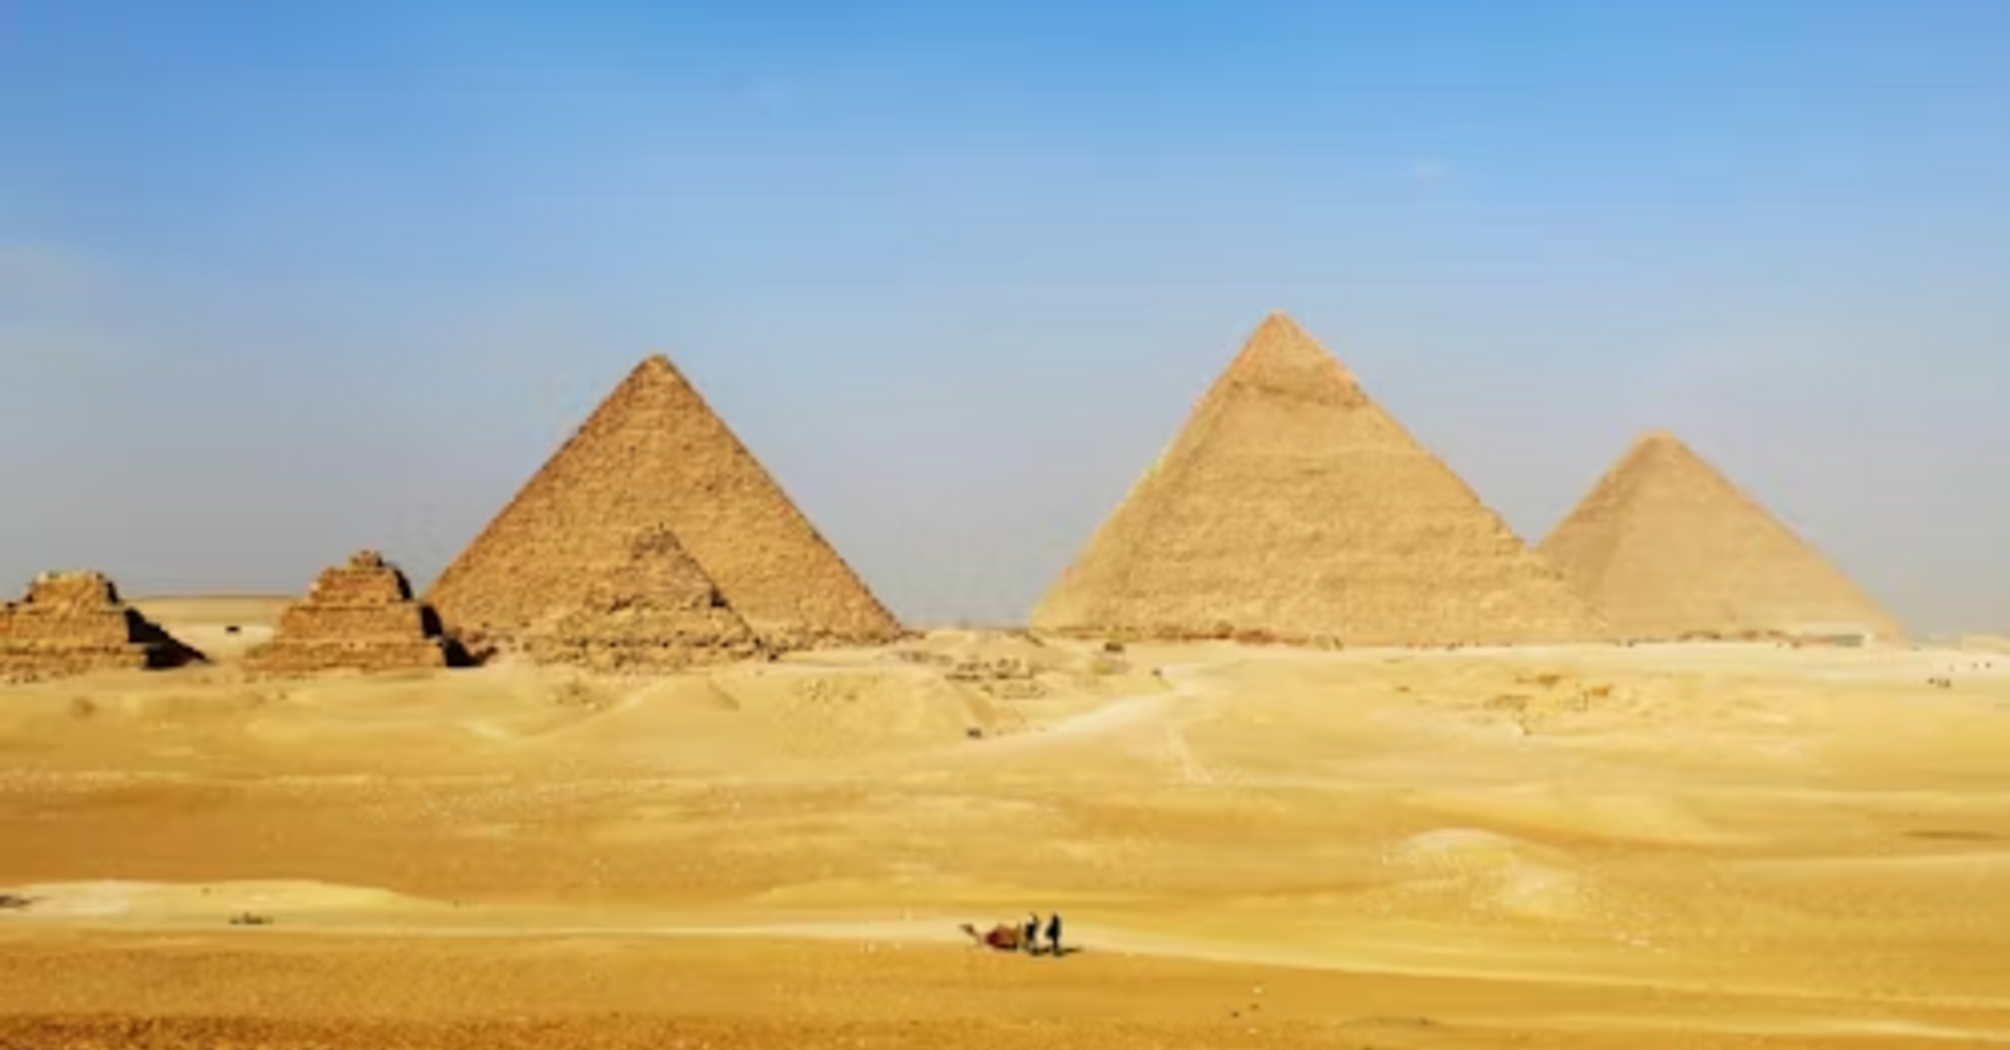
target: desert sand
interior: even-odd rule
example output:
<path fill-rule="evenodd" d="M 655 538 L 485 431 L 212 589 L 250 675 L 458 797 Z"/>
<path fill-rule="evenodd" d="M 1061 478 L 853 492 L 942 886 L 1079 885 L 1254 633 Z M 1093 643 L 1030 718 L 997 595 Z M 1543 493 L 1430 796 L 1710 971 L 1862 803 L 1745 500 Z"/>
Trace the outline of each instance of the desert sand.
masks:
<path fill-rule="evenodd" d="M 2010 1044 L 2010 660 L 1956 649 L 1828 649 L 1729 644 L 1318 651 L 1210 643 L 1128 649 L 997 632 L 935 632 L 909 641 L 634 679 L 504 661 L 478 669 L 264 678 L 235 657 L 269 632 L 285 600 L 135 600 L 145 614 L 211 655 L 209 665 L 0 686 L 0 894 L 0 1046 L 1017 1046 L 1032 1038 L 1077 1046 L 1603 1047 L 1748 1046 L 1950 1047 Z M 988 953 L 957 931 L 1059 909 L 1077 953 L 1050 959 Z"/>

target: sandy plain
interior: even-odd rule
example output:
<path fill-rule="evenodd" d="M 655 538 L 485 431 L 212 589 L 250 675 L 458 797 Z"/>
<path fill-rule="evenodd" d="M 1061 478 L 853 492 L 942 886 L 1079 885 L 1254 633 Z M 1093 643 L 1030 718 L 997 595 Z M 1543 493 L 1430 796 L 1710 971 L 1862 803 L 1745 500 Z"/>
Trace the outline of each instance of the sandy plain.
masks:
<path fill-rule="evenodd" d="M 1236 646 L 1132 647 L 1127 653 L 998 633 L 938 632 L 888 649 L 828 652 L 673 679 L 621 680 L 526 667 L 294 680 L 249 677 L 232 658 L 263 637 L 281 602 L 244 598 L 136 603 L 219 661 L 211 666 L 0 688 L 0 891 L 28 903 L 0 910 L 0 1046 L 1020 1046 L 1030 1039 L 1087 1047 L 2010 1046 L 2010 658 L 1975 651 L 1806 649 L 1724 645 L 1322 653 Z M 1078 954 L 1039 959 L 976 951 L 956 928 L 1060 910 Z"/>

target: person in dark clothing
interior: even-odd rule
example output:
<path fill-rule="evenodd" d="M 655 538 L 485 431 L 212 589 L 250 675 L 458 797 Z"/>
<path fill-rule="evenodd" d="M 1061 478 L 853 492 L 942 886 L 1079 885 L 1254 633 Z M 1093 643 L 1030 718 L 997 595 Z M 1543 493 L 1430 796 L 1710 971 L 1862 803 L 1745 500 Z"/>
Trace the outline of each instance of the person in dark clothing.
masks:
<path fill-rule="evenodd" d="M 1062 918 L 1057 912 L 1050 916 L 1046 929 L 1046 934 L 1049 952 L 1059 958 L 1063 953 L 1061 937 L 1062 933 Z"/>
<path fill-rule="evenodd" d="M 1023 928 L 1022 948 L 1030 954 L 1038 954 L 1038 939 L 1040 931 L 1040 924 L 1037 914 L 1030 914 Z"/>

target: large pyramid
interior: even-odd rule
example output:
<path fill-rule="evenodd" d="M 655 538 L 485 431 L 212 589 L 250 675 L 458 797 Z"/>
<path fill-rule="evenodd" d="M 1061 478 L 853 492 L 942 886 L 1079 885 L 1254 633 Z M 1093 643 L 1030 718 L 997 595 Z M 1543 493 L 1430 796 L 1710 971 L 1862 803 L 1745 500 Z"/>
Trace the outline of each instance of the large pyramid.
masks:
<path fill-rule="evenodd" d="M 1604 638 L 1604 622 L 1452 472 L 1370 399 L 1353 376 L 1286 316 L 1272 313 L 1195 408 L 1177 437 L 1033 613 L 1033 626 L 1047 631 L 1175 638 L 1261 635 L 1289 641 L 1367 645 L 1488 644 Z"/>
<path fill-rule="evenodd" d="M 1892 638 L 1903 634 L 1898 622 L 1827 560 L 1671 434 L 1644 435 L 1540 545 L 1540 549 L 1608 619 L 1621 636 L 1640 639 L 1853 633 Z"/>
<path fill-rule="evenodd" d="M 577 609 L 583 580 L 597 581 L 632 560 L 637 536 L 665 527 L 716 586 L 730 608 L 772 648 L 880 641 L 899 635 L 899 625 L 674 366 L 660 355 L 645 359 L 439 578 L 426 596 L 448 627 L 472 643 L 508 645 L 531 629 Z"/>

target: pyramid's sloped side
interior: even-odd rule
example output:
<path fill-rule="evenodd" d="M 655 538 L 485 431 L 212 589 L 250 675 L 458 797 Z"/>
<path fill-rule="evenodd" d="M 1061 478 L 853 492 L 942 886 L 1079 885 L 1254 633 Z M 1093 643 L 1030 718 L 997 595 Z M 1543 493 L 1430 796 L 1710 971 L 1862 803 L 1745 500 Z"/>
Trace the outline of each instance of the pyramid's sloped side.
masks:
<path fill-rule="evenodd" d="M 666 523 L 743 619 L 763 636 L 800 645 L 820 641 L 874 641 L 898 635 L 899 625 L 691 386 L 662 358 L 652 358 L 629 376 L 432 587 L 427 597 L 450 627 L 476 634 L 511 635 L 567 609 L 577 600 L 580 583 L 626 563 L 634 537 L 646 529 Z"/>
<path fill-rule="evenodd" d="M 1658 437 L 1638 444 L 1542 542 L 1540 549 L 1605 616 L 1621 636 L 1642 639 L 1861 631 L 1892 640 L 1904 634 L 1897 620 L 1834 565 L 1703 460 L 1672 440 Z"/>
<path fill-rule="evenodd" d="M 1447 468 L 1374 404 L 1337 363 L 1293 329 L 1283 348 L 1263 331 L 1202 401 L 1170 448 L 1105 524 L 1035 612 L 1034 626 L 1047 630 L 1202 636 L 1233 632 L 1360 645 L 1407 645 L 1581 640 L 1605 637 L 1602 620 Z"/>

